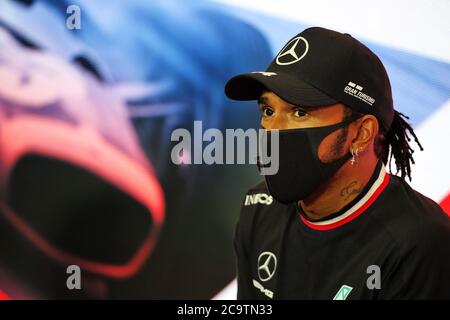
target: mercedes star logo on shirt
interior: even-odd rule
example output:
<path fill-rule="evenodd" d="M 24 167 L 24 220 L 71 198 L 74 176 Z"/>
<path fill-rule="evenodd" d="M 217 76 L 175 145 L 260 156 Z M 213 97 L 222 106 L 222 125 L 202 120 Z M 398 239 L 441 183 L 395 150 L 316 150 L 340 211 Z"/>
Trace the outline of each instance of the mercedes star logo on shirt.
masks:
<path fill-rule="evenodd" d="M 273 276 L 276 270 L 277 264 L 277 259 L 275 255 L 271 252 L 267 251 L 262 253 L 261 253 L 259 257 L 258 258 L 258 275 L 261 281 L 265 282 L 266 281 L 270 280 Z"/>

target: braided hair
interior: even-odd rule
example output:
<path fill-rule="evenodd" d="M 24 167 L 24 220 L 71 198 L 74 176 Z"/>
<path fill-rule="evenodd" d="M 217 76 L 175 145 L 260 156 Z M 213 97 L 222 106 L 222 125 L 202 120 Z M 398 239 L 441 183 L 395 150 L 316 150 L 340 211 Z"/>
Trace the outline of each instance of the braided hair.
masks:
<path fill-rule="evenodd" d="M 396 174 L 400 173 L 400 174 L 403 179 L 407 176 L 411 181 L 411 165 L 415 163 L 413 156 L 414 151 L 410 145 L 411 140 L 411 136 L 422 152 L 424 150 L 413 129 L 407 121 L 409 117 L 397 111 L 394 111 L 394 117 L 390 129 L 386 132 L 381 128 L 375 140 L 375 144 L 374 148 L 377 156 L 382 159 L 383 162 L 386 166 L 389 162 L 389 171 L 391 171 L 391 166 L 392 158 L 394 158 L 396 167 L 397 169 Z"/>

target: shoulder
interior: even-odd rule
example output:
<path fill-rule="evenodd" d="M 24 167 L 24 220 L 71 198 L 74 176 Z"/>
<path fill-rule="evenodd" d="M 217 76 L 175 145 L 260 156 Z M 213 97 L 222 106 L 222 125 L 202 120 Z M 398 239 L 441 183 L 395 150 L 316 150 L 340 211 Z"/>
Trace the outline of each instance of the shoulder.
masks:
<path fill-rule="evenodd" d="M 290 206 L 281 203 L 275 200 L 270 193 L 265 182 L 266 181 L 261 181 L 249 189 L 248 190 L 245 195 L 242 204 L 242 212 L 250 212 L 263 214 L 267 212 L 277 212 L 284 210 Z"/>
<path fill-rule="evenodd" d="M 383 203 L 379 217 L 379 221 L 397 244 L 405 251 L 415 250 L 424 254 L 436 253 L 440 251 L 433 247 L 443 242 L 450 242 L 450 218 L 441 208 L 436 202 L 415 190 L 404 180 L 395 176 L 391 176 L 390 189 L 386 196 L 382 198 Z M 450 255 L 449 249 L 446 249 L 446 253 Z"/>
<path fill-rule="evenodd" d="M 438 298 L 450 298 L 450 247 L 446 244 L 450 243 L 450 218 L 440 207 L 436 202 L 415 190 L 407 182 L 392 175 L 392 183 L 378 211 L 376 224 L 381 227 L 393 245 L 394 251 L 388 253 L 390 258 L 390 269 L 385 273 L 390 275 L 384 280 L 386 288 L 390 288 L 386 293 L 385 298 L 423 299 Z"/>
<path fill-rule="evenodd" d="M 274 200 L 272 196 L 270 194 L 267 188 L 265 181 L 261 181 L 255 185 L 248 190 L 246 194 L 242 205 L 245 207 L 252 206 L 265 205 L 267 206 L 272 204 Z"/>
<path fill-rule="evenodd" d="M 245 229 L 251 228 L 251 229 L 283 223 L 283 217 L 288 217 L 288 214 L 292 208 L 288 205 L 283 204 L 275 200 L 270 194 L 267 188 L 265 181 L 261 181 L 252 187 L 248 189 L 242 201 L 239 223 Z"/>

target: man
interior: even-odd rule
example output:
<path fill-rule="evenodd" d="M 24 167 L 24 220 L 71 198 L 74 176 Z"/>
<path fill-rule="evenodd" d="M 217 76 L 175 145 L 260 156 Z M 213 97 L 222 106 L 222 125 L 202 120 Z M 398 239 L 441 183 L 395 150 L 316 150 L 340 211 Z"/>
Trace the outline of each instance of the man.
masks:
<path fill-rule="evenodd" d="M 270 131 L 278 128 L 279 158 L 279 171 L 274 175 L 265 175 L 265 181 L 250 190 L 245 198 L 235 236 L 235 247 L 238 263 L 238 299 L 262 299 L 266 298 L 287 299 L 450 299 L 450 219 L 435 202 L 412 189 L 404 179 L 407 175 L 411 180 L 412 149 L 409 144 L 411 134 L 422 150 L 419 141 L 401 113 L 394 110 L 389 79 L 381 62 L 375 54 L 350 35 L 316 27 L 304 30 L 283 47 L 266 71 L 235 76 L 226 84 L 225 91 L 229 98 L 240 100 L 257 100 L 261 111 L 261 126 L 269 131 L 269 145 L 275 141 Z M 393 159 L 400 177 L 387 173 L 385 165 Z M 263 174 L 265 166 L 259 165 Z"/>

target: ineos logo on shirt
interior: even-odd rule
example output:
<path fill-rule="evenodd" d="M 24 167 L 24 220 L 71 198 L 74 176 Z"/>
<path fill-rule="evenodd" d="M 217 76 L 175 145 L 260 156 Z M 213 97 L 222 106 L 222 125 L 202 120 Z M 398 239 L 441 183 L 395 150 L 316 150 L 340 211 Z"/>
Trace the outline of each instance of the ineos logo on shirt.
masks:
<path fill-rule="evenodd" d="M 261 253 L 258 258 L 258 264 L 257 262 L 258 270 L 258 275 L 260 280 L 264 282 L 265 282 L 271 279 L 275 273 L 277 265 L 277 259 L 275 255 L 271 252 L 268 251 Z"/>
<path fill-rule="evenodd" d="M 280 52 L 276 58 L 276 63 L 279 65 L 289 65 L 297 62 L 304 58 L 308 51 L 309 47 L 308 41 L 304 38 L 300 36 L 293 39 L 286 44 Z"/>
<path fill-rule="evenodd" d="M 272 204 L 273 200 L 273 197 L 265 193 L 259 193 L 257 194 L 247 195 L 245 199 L 244 206 L 247 206 L 257 204 L 263 204 L 268 205 Z"/>

